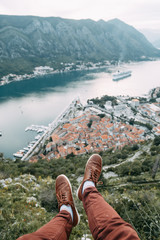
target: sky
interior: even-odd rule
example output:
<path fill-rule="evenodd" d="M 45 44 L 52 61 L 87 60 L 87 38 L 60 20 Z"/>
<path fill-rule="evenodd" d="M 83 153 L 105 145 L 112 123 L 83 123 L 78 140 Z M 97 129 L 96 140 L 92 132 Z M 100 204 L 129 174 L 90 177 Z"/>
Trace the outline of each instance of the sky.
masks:
<path fill-rule="evenodd" d="M 160 0 L 0 0 L 0 14 L 15 15 L 30 15 L 46 17 L 58 17 L 74 19 L 86 19 L 90 18 L 96 21 L 102 19 L 106 21 L 117 18 L 139 29 L 160 29 Z"/>

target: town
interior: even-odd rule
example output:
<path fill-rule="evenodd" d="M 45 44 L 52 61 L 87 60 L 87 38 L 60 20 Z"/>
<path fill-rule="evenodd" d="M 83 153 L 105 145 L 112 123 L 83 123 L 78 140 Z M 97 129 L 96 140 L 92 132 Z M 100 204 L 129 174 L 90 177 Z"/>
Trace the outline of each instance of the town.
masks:
<path fill-rule="evenodd" d="M 24 160 L 28 160 L 32 162 L 36 162 L 40 159 L 47 159 L 48 161 L 53 158 L 67 157 L 69 155 L 77 155 L 94 152 L 106 151 L 110 149 L 120 149 L 126 145 L 137 144 L 150 139 L 154 139 L 154 135 L 160 135 L 160 97 L 159 99 L 160 87 L 152 90 L 149 94 L 144 97 L 131 98 L 122 96 L 114 97 L 114 105 L 112 101 L 106 101 L 104 105 L 94 103 L 94 99 L 88 101 L 88 103 L 83 105 L 79 99 L 74 100 L 64 113 L 49 126 L 48 130 L 43 135 L 43 139 L 39 139 L 37 144 L 30 153 L 32 153 L 21 158 Z"/>
<path fill-rule="evenodd" d="M 113 62 L 106 61 L 94 63 L 92 62 L 86 62 L 78 61 L 74 63 L 67 63 L 61 62 L 57 68 L 53 68 L 49 66 L 39 66 L 34 68 L 33 73 L 29 74 L 18 75 L 16 74 L 11 73 L 7 75 L 2 77 L 0 80 L 0 86 L 2 86 L 11 83 L 11 82 L 20 81 L 27 79 L 35 78 L 35 77 L 47 75 L 52 74 L 67 72 L 74 71 L 86 70 L 90 70 L 99 68 L 103 68 L 111 65 L 112 63 Z"/>

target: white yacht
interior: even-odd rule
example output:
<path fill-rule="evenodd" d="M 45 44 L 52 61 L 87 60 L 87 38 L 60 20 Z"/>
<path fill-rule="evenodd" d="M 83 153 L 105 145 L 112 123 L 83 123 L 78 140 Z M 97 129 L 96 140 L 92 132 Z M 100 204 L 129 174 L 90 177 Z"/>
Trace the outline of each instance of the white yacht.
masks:
<path fill-rule="evenodd" d="M 14 157 L 18 158 L 22 158 L 24 154 L 25 153 L 23 153 L 19 151 L 19 152 L 13 154 Z"/>

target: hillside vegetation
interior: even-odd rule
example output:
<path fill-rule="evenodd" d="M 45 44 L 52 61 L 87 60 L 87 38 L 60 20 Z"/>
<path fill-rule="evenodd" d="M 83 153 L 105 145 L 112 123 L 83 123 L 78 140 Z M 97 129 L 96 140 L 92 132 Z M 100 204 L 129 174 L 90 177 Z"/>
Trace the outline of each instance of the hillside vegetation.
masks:
<path fill-rule="evenodd" d="M 90 62 L 88 61 L 96 62 L 105 60 L 114 61 L 144 60 L 149 58 L 160 56 L 160 51 L 152 46 L 144 36 L 134 28 L 117 19 L 106 22 L 102 20 L 96 22 L 92 20 L 74 20 L 51 17 L 46 18 L 30 16 L 10 16 L 0 15 L 0 77 L 1 77 L 10 73 L 17 74 L 31 73 L 36 66 L 42 66 L 46 65 L 57 69 L 61 68 L 61 62 L 74 62 L 79 61 Z"/>
<path fill-rule="evenodd" d="M 86 154 L 81 156 L 68 155 L 65 159 L 52 159 L 51 161 L 41 160 L 36 163 L 23 162 L 19 160 L 15 161 L 3 158 L 1 153 L 0 162 L 0 230 L 1 240 L 13 240 L 22 235 L 36 230 L 56 215 L 58 211 L 57 206 L 57 202 L 55 192 L 55 179 L 60 174 L 65 174 L 70 179 L 73 189 L 76 205 L 81 216 L 81 220 L 79 225 L 73 229 L 70 239 L 81 239 L 86 236 L 90 239 L 92 239 L 88 225 L 86 215 L 83 209 L 82 203 L 76 198 L 76 192 L 83 175 L 85 165 L 90 155 Z M 111 149 L 105 152 L 100 152 L 103 159 L 103 169 L 100 180 L 104 183 L 97 187 L 107 202 L 111 204 L 116 210 L 126 221 L 130 222 L 139 234 L 140 239 L 145 240 L 159 240 L 160 232 L 160 194 L 159 190 L 160 184 L 159 153 L 160 155 L 160 137 L 156 137 L 154 141 L 149 141 L 140 145 L 126 146 L 121 150 L 115 150 Z M 106 177 L 112 172 L 112 177 Z"/>

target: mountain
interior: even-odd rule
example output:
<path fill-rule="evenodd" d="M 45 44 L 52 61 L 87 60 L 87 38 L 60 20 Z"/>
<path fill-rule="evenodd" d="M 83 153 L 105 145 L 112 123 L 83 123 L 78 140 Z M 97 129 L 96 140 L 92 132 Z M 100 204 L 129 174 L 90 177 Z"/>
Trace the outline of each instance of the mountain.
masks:
<path fill-rule="evenodd" d="M 140 33 L 141 31 L 146 37 L 153 45 L 154 47 L 159 48 L 160 48 L 160 29 L 140 29 Z"/>
<path fill-rule="evenodd" d="M 141 58 L 160 57 L 160 51 L 153 47 L 142 34 L 132 27 L 117 19 L 111 20 L 107 22 L 101 20 L 97 22 L 89 19 L 85 20 L 76 20 L 64 19 L 56 17 L 46 17 L 48 18 L 32 16 L 16 16 L 0 15 L 0 76 L 10 73 L 20 74 L 25 73 L 29 73 L 33 71 L 34 67 L 42 65 L 47 65 L 58 69 L 60 62 L 73 62 L 78 60 L 96 62 L 106 60 L 123 61 L 134 60 L 134 61 L 143 59 Z"/>
<path fill-rule="evenodd" d="M 153 44 L 156 48 L 160 48 L 160 38 L 158 39 L 157 40 L 153 42 Z"/>

